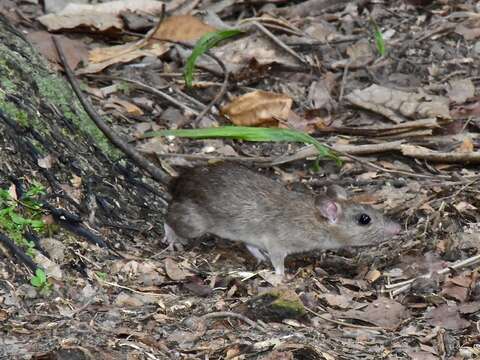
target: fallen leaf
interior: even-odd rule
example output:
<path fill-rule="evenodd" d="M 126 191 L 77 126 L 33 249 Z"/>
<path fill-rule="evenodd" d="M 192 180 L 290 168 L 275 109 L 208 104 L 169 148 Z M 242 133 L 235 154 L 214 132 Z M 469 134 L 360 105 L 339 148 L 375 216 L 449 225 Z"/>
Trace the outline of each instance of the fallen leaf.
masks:
<path fill-rule="evenodd" d="M 425 317 L 430 325 L 435 326 L 440 326 L 446 329 L 451 330 L 461 330 L 466 328 L 470 326 L 470 322 L 460 317 L 458 308 L 456 304 L 442 304 L 437 307 L 430 310 L 425 313 Z"/>
<path fill-rule="evenodd" d="M 459 305 L 459 312 L 462 314 L 471 314 L 478 313 L 480 310 L 480 301 L 476 301 L 472 302 L 466 303 Z"/>
<path fill-rule="evenodd" d="M 38 159 L 37 162 L 37 163 L 40 168 L 47 169 L 51 169 L 57 160 L 58 159 L 54 156 L 52 155 L 48 155 L 46 156 Z"/>
<path fill-rule="evenodd" d="M 462 104 L 466 102 L 469 98 L 473 98 L 475 94 L 475 87 L 471 79 L 466 78 L 468 79 L 452 80 L 448 83 L 450 87 L 447 94 L 450 100 L 458 104 Z"/>
<path fill-rule="evenodd" d="M 170 17 L 164 20 L 153 36 L 153 39 L 166 39 L 174 41 L 196 41 L 206 33 L 216 31 L 217 29 L 204 23 L 196 17 L 189 15 L 179 15 Z"/>
<path fill-rule="evenodd" d="M 474 151 L 474 145 L 471 137 L 466 137 L 463 141 L 461 145 L 454 151 L 464 153 L 469 153 Z"/>
<path fill-rule="evenodd" d="M 324 301 L 329 306 L 335 308 L 345 309 L 349 309 L 352 307 L 353 301 L 351 297 L 348 297 L 344 295 L 340 295 L 328 293 L 323 293 L 325 294 L 319 294 L 318 297 L 319 299 Z"/>
<path fill-rule="evenodd" d="M 118 15 L 124 11 L 148 13 L 154 15 L 160 15 L 162 12 L 162 8 L 165 3 L 160 1 L 154 0 L 119 0 L 115 1 L 111 1 L 95 4 L 88 4 L 70 3 L 62 10 L 57 14 L 64 15 L 76 15 L 87 12 L 100 13 L 105 13 Z M 169 11 L 167 3 L 166 11 Z"/>
<path fill-rule="evenodd" d="M 408 311 L 402 304 L 394 300 L 386 298 L 380 298 L 371 303 L 363 310 L 350 310 L 343 313 L 336 312 L 340 317 L 347 318 L 358 319 L 392 331 L 396 329 L 402 322 L 405 319 L 409 316 Z"/>
<path fill-rule="evenodd" d="M 441 294 L 447 298 L 459 301 L 460 302 L 465 302 L 467 298 L 469 293 L 468 288 L 457 286 L 450 284 L 448 284 L 442 289 Z"/>
<path fill-rule="evenodd" d="M 448 99 L 444 97 L 420 93 L 406 92 L 380 86 L 374 84 L 367 88 L 360 90 L 356 90 L 346 96 L 346 99 L 355 105 L 363 108 L 383 115 L 398 124 L 410 119 L 422 119 L 431 118 L 450 119 Z"/>
<path fill-rule="evenodd" d="M 108 100 L 110 101 L 104 105 L 107 110 L 110 106 L 118 110 L 119 110 L 117 106 L 114 105 L 118 105 L 127 112 L 127 114 L 134 116 L 140 116 L 144 114 L 142 110 L 137 106 L 130 102 L 126 100 L 119 99 L 118 97 L 113 96 Z"/>
<path fill-rule="evenodd" d="M 93 12 L 85 13 L 78 14 L 62 15 L 49 14 L 39 17 L 37 20 L 51 32 L 70 30 L 74 30 L 81 32 L 88 32 L 110 34 L 119 33 L 123 26 L 123 22 L 116 15 L 110 14 Z"/>
<path fill-rule="evenodd" d="M 147 304 L 155 303 L 157 297 L 151 295 L 143 294 L 131 294 L 124 292 L 120 292 L 122 293 L 118 294 L 114 302 L 115 305 L 121 307 L 131 307 L 136 308 L 144 306 Z"/>
<path fill-rule="evenodd" d="M 157 57 L 162 55 L 170 49 L 170 45 L 165 43 L 161 44 L 156 43 L 147 47 L 143 41 L 139 41 L 116 46 L 92 49 L 89 54 L 89 63 L 87 66 L 76 71 L 77 74 L 87 74 L 99 72 L 111 65 L 119 63 L 126 63 L 132 61 L 137 58 L 147 56 Z"/>
<path fill-rule="evenodd" d="M 480 37 L 480 19 L 477 17 L 473 17 L 475 18 L 468 19 L 463 22 L 458 24 L 455 29 L 456 33 L 463 36 L 465 40 L 472 40 L 477 38 Z"/>
<path fill-rule="evenodd" d="M 180 268 L 176 262 L 172 259 L 168 257 L 169 258 L 166 258 L 164 262 L 165 266 L 165 271 L 167 275 L 171 280 L 176 281 L 182 281 L 186 279 L 187 277 L 191 276 L 191 273 Z"/>
<path fill-rule="evenodd" d="M 88 57 L 88 48 L 83 42 L 58 35 L 55 35 L 57 39 L 60 43 L 64 52 L 68 64 L 71 69 L 76 69 L 81 62 L 86 62 Z M 28 39 L 40 53 L 53 63 L 60 63 L 56 49 L 52 39 L 53 35 L 45 31 L 37 31 L 26 34 Z"/>
<path fill-rule="evenodd" d="M 236 125 L 253 126 L 271 123 L 278 123 L 277 119 L 285 119 L 288 117 L 292 103 L 292 99 L 286 95 L 262 91 L 254 91 L 241 96 L 235 99 L 229 104 L 222 109 L 222 114 L 230 118 L 231 121 Z"/>

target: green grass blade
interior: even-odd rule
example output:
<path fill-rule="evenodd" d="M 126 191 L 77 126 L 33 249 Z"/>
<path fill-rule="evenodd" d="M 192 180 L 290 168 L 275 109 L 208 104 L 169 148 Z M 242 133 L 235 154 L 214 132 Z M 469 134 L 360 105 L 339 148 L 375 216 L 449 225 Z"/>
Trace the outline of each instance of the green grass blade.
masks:
<path fill-rule="evenodd" d="M 316 148 L 320 156 L 329 158 L 338 161 L 336 154 L 326 147 L 317 140 L 309 135 L 295 130 L 274 128 L 251 127 L 231 126 L 222 127 L 197 129 L 160 130 L 146 133 L 143 137 L 168 136 L 186 137 L 194 139 L 219 138 L 226 138 L 250 141 L 259 142 L 299 142 L 311 144 Z"/>
<path fill-rule="evenodd" d="M 381 56 L 384 56 L 386 51 L 385 43 L 382 32 L 376 23 L 373 18 L 370 18 L 370 21 L 374 30 L 375 43 L 376 43 L 377 50 Z"/>
<path fill-rule="evenodd" d="M 191 54 L 187 60 L 186 65 L 184 71 L 184 77 L 187 87 L 191 87 L 193 79 L 193 74 L 195 67 L 196 62 L 198 58 L 211 48 L 215 46 L 219 42 L 223 40 L 237 35 L 242 33 L 242 31 L 235 29 L 230 30 L 223 30 L 212 32 L 207 33 L 200 38 L 197 42 Z"/>

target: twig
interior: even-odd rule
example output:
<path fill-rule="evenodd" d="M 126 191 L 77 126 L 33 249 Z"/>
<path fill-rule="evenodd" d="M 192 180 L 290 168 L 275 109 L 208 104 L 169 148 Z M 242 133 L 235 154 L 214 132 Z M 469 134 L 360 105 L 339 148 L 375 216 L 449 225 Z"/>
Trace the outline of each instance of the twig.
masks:
<path fill-rule="evenodd" d="M 236 318 L 243 321 L 253 327 L 260 331 L 265 332 L 266 332 L 266 329 L 262 326 L 252 320 L 241 314 L 227 311 L 228 312 L 215 312 L 204 315 L 200 318 L 204 320 L 217 318 L 228 317 Z"/>
<path fill-rule="evenodd" d="M 167 94 L 155 88 L 136 80 L 116 76 L 94 75 L 88 75 L 89 77 L 94 76 L 92 77 L 100 78 L 118 80 L 134 84 L 137 88 L 148 91 L 168 101 L 174 105 L 184 110 L 192 113 L 198 116 L 199 112 L 191 108 L 184 104 Z"/>
<path fill-rule="evenodd" d="M 217 56 L 208 51 L 204 53 L 218 63 L 222 70 L 224 75 L 224 80 L 220 89 L 213 99 L 211 100 L 200 114 L 198 114 L 194 121 L 194 124 L 197 125 L 203 116 L 205 116 L 211 108 L 214 105 L 223 97 L 226 92 L 227 87 L 229 78 L 229 74 L 228 70 L 222 60 L 220 60 Z M 153 37 L 157 40 L 180 45 L 190 49 L 194 49 L 194 46 L 180 41 L 175 41 L 168 39 Z"/>
<path fill-rule="evenodd" d="M 354 145 L 338 144 L 332 145 L 332 149 L 336 151 L 349 153 L 351 155 L 366 155 L 386 152 L 389 151 L 399 150 L 404 141 L 399 139 L 398 141 L 375 144 Z M 272 161 L 272 165 L 278 165 L 314 156 L 319 153 L 313 145 L 309 145 L 300 149 L 292 155 L 282 155 L 276 158 Z"/>
<path fill-rule="evenodd" d="M 388 284 L 384 286 L 383 292 L 391 292 L 393 296 L 397 295 L 402 292 L 410 288 L 411 284 L 417 280 L 423 278 L 429 278 L 432 276 L 432 272 L 427 274 L 424 274 L 409 280 L 404 281 L 393 284 Z M 452 272 L 452 270 L 456 270 L 460 268 L 472 265 L 480 261 L 480 254 L 474 256 L 458 262 L 452 265 L 442 269 L 435 272 L 435 274 L 439 275 L 443 275 Z"/>
<path fill-rule="evenodd" d="M 379 327 L 365 326 L 348 323 L 332 319 L 330 319 L 322 315 L 307 307 L 305 307 L 306 310 L 319 317 L 323 320 L 342 326 L 360 329 L 369 330 L 379 331 L 383 333 L 385 332 L 385 329 Z"/>
<path fill-rule="evenodd" d="M 433 161 L 433 162 L 450 163 L 480 164 L 480 151 L 468 152 L 442 152 L 431 150 L 427 148 L 419 146 L 413 145 L 402 145 L 401 150 L 404 156 L 412 157 L 418 159 Z"/>
<path fill-rule="evenodd" d="M 281 48 L 292 56 L 296 58 L 298 60 L 303 64 L 309 65 L 307 61 L 290 48 L 280 40 L 272 33 L 261 24 L 256 21 L 251 22 L 261 31 L 271 40 Z"/>
<path fill-rule="evenodd" d="M 66 58 L 61 45 L 57 38 L 53 35 L 53 41 L 57 50 L 61 62 L 64 68 L 67 77 L 73 89 L 84 109 L 96 125 L 110 141 L 115 146 L 131 159 L 134 163 L 147 172 L 153 178 L 163 184 L 167 184 L 170 177 L 156 166 L 155 166 L 139 153 L 110 128 L 96 112 L 92 105 L 84 96 L 81 91 L 77 81 L 71 69 L 67 63 Z"/>

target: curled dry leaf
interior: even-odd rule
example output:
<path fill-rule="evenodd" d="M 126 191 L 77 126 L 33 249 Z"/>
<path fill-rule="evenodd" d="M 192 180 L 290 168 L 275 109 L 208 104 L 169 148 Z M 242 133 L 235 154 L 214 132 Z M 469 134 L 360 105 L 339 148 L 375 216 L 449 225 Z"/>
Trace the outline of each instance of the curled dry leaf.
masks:
<path fill-rule="evenodd" d="M 448 104 L 448 99 L 444 97 L 425 94 L 423 93 L 411 93 L 380 86 L 374 84 L 367 88 L 362 90 L 356 90 L 345 97 L 354 105 L 381 114 L 396 123 L 400 123 L 410 119 L 438 118 L 443 119 L 451 119 Z"/>
<path fill-rule="evenodd" d="M 185 270 L 181 269 L 178 265 L 174 260 L 170 258 L 166 258 L 165 261 L 165 271 L 169 278 L 174 281 L 181 281 L 186 279 L 187 277 L 192 275 L 191 273 Z"/>
<path fill-rule="evenodd" d="M 143 115 L 143 112 L 139 107 L 132 103 L 114 96 L 111 97 L 110 102 L 105 105 L 105 108 L 111 108 L 119 110 L 119 111 L 124 110 L 126 111 L 128 115 L 139 116 Z"/>
<path fill-rule="evenodd" d="M 292 99 L 286 95 L 262 91 L 255 91 L 246 94 L 235 99 L 228 105 L 222 109 L 222 114 L 228 117 L 235 125 L 250 126 L 256 126 L 264 124 L 278 123 L 278 119 L 287 119 L 289 113 L 292 105 Z"/>

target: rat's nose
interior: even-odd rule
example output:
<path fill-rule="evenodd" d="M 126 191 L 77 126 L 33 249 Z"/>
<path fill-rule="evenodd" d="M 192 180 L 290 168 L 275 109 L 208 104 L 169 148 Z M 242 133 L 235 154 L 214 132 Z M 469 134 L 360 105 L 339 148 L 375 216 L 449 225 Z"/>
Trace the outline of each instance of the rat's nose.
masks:
<path fill-rule="evenodd" d="M 399 223 L 393 222 L 390 221 L 385 224 L 385 233 L 389 235 L 394 235 L 398 234 L 401 230 L 401 227 Z"/>

